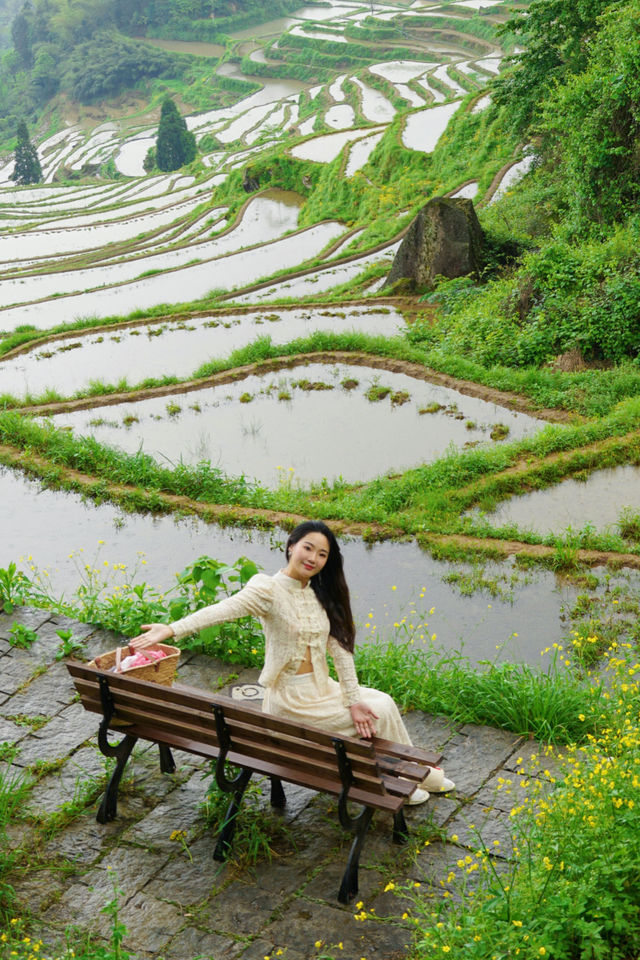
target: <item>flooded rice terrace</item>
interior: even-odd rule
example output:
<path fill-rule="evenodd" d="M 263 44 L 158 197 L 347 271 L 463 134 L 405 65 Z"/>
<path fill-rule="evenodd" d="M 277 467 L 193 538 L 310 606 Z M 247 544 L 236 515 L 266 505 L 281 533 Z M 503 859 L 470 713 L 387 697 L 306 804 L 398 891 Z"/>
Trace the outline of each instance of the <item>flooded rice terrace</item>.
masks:
<path fill-rule="evenodd" d="M 410 626 L 419 627 L 415 643 L 431 644 L 446 651 L 460 651 L 472 661 L 522 661 L 536 667 L 547 666 L 540 650 L 567 637 L 571 624 L 567 614 L 580 591 L 544 569 L 522 573 L 508 564 L 481 568 L 437 562 L 414 543 L 365 544 L 359 539 L 343 538 L 342 544 L 358 633 L 357 642 L 402 640 Z M 251 558 L 269 573 L 282 567 L 285 533 L 279 529 L 267 534 L 231 528 L 221 529 L 198 520 L 131 515 L 107 504 L 93 506 L 77 495 L 46 490 L 17 473 L 0 467 L 0 497 L 13 508 L 3 520 L 3 553 L 15 559 L 31 578 L 39 572 L 43 582 L 57 595 L 71 596 L 82 581 L 80 571 L 88 563 L 108 584 L 108 592 L 123 582 L 147 583 L 163 591 L 175 585 L 175 575 L 203 554 L 232 564 L 242 555 Z M 464 596 L 460 584 L 480 578 L 488 585 Z M 115 563 L 127 565 L 123 572 L 112 570 Z"/>
<path fill-rule="evenodd" d="M 76 434 L 91 435 L 103 443 L 134 453 L 141 449 L 162 463 L 209 461 L 229 475 L 245 475 L 273 487 L 281 482 L 364 481 L 384 473 L 406 469 L 438 458 L 449 448 L 491 442 L 491 434 L 516 439 L 539 429 L 539 420 L 435 384 L 370 367 L 341 364 L 304 363 L 266 375 L 252 375 L 232 383 L 131 402 L 112 404 L 54 416 L 55 425 L 71 427 Z"/>
<path fill-rule="evenodd" d="M 405 327 L 404 318 L 393 308 L 372 306 L 335 308 L 329 307 L 308 309 L 278 308 L 237 313 L 232 312 L 183 320 L 164 320 L 112 329 L 98 329 L 67 337 L 58 337 L 11 358 L 0 360 L 0 380 L 2 391 L 19 397 L 41 394 L 49 388 L 67 396 L 86 390 L 95 380 L 105 383 L 127 381 L 131 385 L 166 375 L 187 379 L 207 360 L 227 357 L 233 351 L 267 335 L 273 344 L 282 344 L 323 331 L 332 333 L 361 332 L 371 335 L 395 336 Z"/>
<path fill-rule="evenodd" d="M 79 320 L 110 318 L 108 327 L 65 332 L 0 361 L 0 392 L 22 398 L 54 391 L 66 397 L 96 389 L 96 383 L 137 385 L 147 378 L 192 377 L 207 360 L 223 358 L 263 336 L 280 345 L 321 332 L 397 336 L 405 327 L 399 312 L 380 305 L 308 307 L 296 303 L 358 278 L 372 267 L 369 292 L 382 285 L 398 246 L 398 236 L 366 250 L 357 245 L 365 227 L 328 220 L 298 228 L 303 196 L 274 190 L 251 193 L 240 217 L 220 187 L 277 144 L 283 156 L 313 163 L 312 185 L 328 163 L 342 164 L 344 177 L 367 176 L 367 164 L 402 109 L 397 131 L 407 149 L 431 153 L 465 94 L 460 75 L 479 91 L 500 66 L 502 50 L 487 41 L 468 48 L 456 32 L 429 37 L 429 18 L 452 10 L 418 1 L 403 7 L 383 3 L 330 1 L 232 34 L 233 59 L 211 64 L 220 78 L 258 80 L 261 88 L 233 104 L 185 117 L 201 148 L 202 166 L 196 174 L 145 175 L 144 162 L 158 126 L 146 118 L 104 122 L 91 131 L 69 123 L 38 145 L 45 184 L 17 189 L 11 181 L 12 160 L 0 164 L 0 332 L 28 326 L 42 332 Z M 275 487 L 337 478 L 358 482 L 434 460 L 446 451 L 526 436 L 539 428 L 538 420 L 418 379 L 372 365 L 305 363 L 223 384 L 57 415 L 54 422 L 132 452 L 142 448 L 163 463 L 208 461 L 231 475 L 243 474 Z M 412 543 L 366 544 L 348 539 L 344 549 L 362 642 L 374 634 L 390 638 L 405 614 L 416 623 L 432 608 L 423 637 L 477 660 L 510 659 L 539 664 L 539 649 L 567 631 L 563 610 L 577 592 L 543 571 L 526 575 L 507 564 L 483 571 L 438 563 Z M 127 575 L 167 589 L 177 572 L 203 553 L 231 562 L 246 554 L 271 571 L 281 566 L 282 531 L 269 535 L 222 529 L 198 521 L 128 515 L 109 505 L 95 506 L 75 495 L 47 490 L 17 473 L 0 468 L 0 494 L 3 504 L 0 567 L 31 554 L 56 592 L 71 593 L 78 585 L 77 554 L 113 573 L 109 563 L 127 563 Z M 281 72 L 279 37 L 290 32 L 298 43 L 332 41 L 348 50 L 370 19 L 396 24 L 405 44 L 405 16 L 411 20 L 409 60 L 379 60 L 312 85 L 291 77 L 247 77 L 242 73 L 243 56 Z M 223 295 L 237 306 L 198 317 L 119 322 L 134 312 L 206 299 L 218 307 Z M 213 59 L 223 52 L 217 45 L 158 40 L 156 46 Z M 509 8 L 497 0 L 459 0 L 459 23 L 484 6 L 506 18 Z M 459 182 L 460 195 L 474 196 L 479 184 Z M 94 172 L 115 169 L 119 178 L 106 184 Z M 70 183 L 68 171 L 83 178 L 89 169 L 96 182 Z M 461 596 L 460 583 L 475 578 L 481 586 Z M 292 306 L 257 306 L 282 297 L 295 300 Z M 528 161 L 513 167 L 505 186 L 526 170 Z M 490 97 L 478 97 L 472 112 L 488 108 Z"/>
<path fill-rule="evenodd" d="M 614 468 L 595 471 L 583 480 L 568 479 L 552 487 L 512 498 L 502 503 L 496 511 L 486 515 L 486 519 L 496 527 L 513 522 L 523 529 L 528 529 L 544 534 L 568 530 L 578 531 L 588 525 L 599 531 L 615 530 L 621 516 L 626 513 L 640 514 L 640 466 L 625 465 Z"/>

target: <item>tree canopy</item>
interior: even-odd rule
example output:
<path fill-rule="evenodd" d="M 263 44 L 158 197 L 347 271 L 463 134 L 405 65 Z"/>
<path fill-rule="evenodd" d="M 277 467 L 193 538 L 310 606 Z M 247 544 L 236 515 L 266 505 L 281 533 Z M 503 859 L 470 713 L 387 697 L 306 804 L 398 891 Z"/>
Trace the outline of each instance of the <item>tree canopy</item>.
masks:
<path fill-rule="evenodd" d="M 30 141 L 26 124 L 24 120 L 19 123 L 17 133 L 17 141 L 14 156 L 15 164 L 12 178 L 17 184 L 24 185 L 38 183 L 42 180 L 42 170 L 36 149 Z"/>
<path fill-rule="evenodd" d="M 510 60 L 512 64 L 494 83 L 494 100 L 504 106 L 518 128 L 523 132 L 539 114 L 544 100 L 556 84 L 564 82 L 572 75 L 578 74 L 586 68 L 592 43 L 599 30 L 598 19 L 607 8 L 623 5 L 630 0 L 532 0 L 527 10 L 516 13 L 501 29 L 498 33 L 510 33 L 521 38 L 524 49 Z"/>
<path fill-rule="evenodd" d="M 181 116 L 175 104 L 170 98 L 166 97 L 162 104 L 160 120 L 156 145 L 156 165 L 161 171 L 168 172 L 175 170 L 195 159 L 196 153 L 196 143 L 194 134 L 188 131 L 185 120 Z"/>

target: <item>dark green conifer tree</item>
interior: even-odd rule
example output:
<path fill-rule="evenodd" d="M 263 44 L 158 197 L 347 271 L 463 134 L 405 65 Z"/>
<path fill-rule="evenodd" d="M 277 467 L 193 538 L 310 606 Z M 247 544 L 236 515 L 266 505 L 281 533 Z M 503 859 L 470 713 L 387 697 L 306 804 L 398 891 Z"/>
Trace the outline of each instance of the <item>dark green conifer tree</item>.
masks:
<path fill-rule="evenodd" d="M 36 149 L 30 141 L 26 124 L 23 120 L 19 122 L 17 133 L 17 142 L 14 155 L 15 165 L 12 178 L 17 184 L 24 185 L 42 182 L 42 171 Z"/>
<path fill-rule="evenodd" d="M 196 144 L 194 135 L 188 130 L 184 121 L 171 98 L 166 97 L 162 104 L 160 120 L 156 145 L 156 161 L 158 169 L 166 172 L 175 170 L 186 164 L 190 163 L 196 156 Z"/>

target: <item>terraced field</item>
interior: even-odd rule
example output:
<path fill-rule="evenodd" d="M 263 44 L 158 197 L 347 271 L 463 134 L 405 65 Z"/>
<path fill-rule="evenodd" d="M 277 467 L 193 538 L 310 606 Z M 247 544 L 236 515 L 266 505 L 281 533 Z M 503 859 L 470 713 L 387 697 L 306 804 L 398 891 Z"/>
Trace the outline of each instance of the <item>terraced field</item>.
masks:
<path fill-rule="evenodd" d="M 354 567 L 363 562 L 362 538 L 415 537 L 431 550 L 446 537 L 467 545 L 480 534 L 500 552 L 555 553 L 550 537 L 566 527 L 563 518 L 531 531 L 527 511 L 512 520 L 491 510 L 512 492 L 503 476 L 534 458 L 526 483 L 536 486 L 554 458 L 552 483 L 583 470 L 589 447 L 605 441 L 588 425 L 560 426 L 541 444 L 542 422 L 568 419 L 558 410 L 538 410 L 528 398 L 459 380 L 428 364 L 407 336 L 417 316 L 425 323 L 430 307 L 385 291 L 384 282 L 403 232 L 431 193 L 472 198 L 478 206 L 492 204 L 532 165 L 522 146 L 490 138 L 491 95 L 485 89 L 511 47 L 497 44 L 495 29 L 509 14 L 502 0 L 460 0 L 443 4 L 335 1 L 236 34 L 226 53 L 210 44 L 152 41 L 162 46 L 211 58 L 215 74 L 260 84 L 232 106 L 187 115 L 201 152 L 188 172 L 146 175 L 143 162 L 155 140 L 158 115 L 150 114 L 88 125 L 75 122 L 51 133 L 38 144 L 45 183 L 29 188 L 12 187 L 10 158 L 0 165 L 0 428 L 2 481 L 17 507 L 4 523 L 6 562 L 18 551 L 36 555 L 67 590 L 76 572 L 68 558 L 95 529 L 111 551 L 137 552 L 121 531 L 135 522 L 118 510 L 198 515 L 200 525 L 188 551 L 218 552 L 228 562 L 253 550 L 252 526 L 276 530 L 260 557 L 271 566 L 285 526 L 302 514 L 323 515 L 357 539 L 346 546 Z M 386 580 L 422 587 L 460 570 L 439 566 L 409 543 L 396 545 L 384 559 Z M 558 640 L 565 629 L 558 600 L 542 572 L 523 578 L 508 569 L 502 603 L 537 580 Z M 490 638 L 501 646 L 500 656 L 535 659 L 538 640 L 503 647 L 516 622 L 487 623 L 474 655 L 485 656 Z M 174 559 L 175 538 L 140 520 L 135 548 Z M 629 440 L 620 426 L 620 448 L 607 440 L 612 469 L 629 456 Z M 48 487 L 46 511 L 37 509 L 39 487 L 23 486 L 20 469 Z M 636 496 L 624 488 L 607 523 L 611 529 Z M 398 619 L 410 597 L 403 589 L 380 615 Z M 580 508 L 583 521 L 600 518 L 597 497 Z M 363 623 L 373 602 L 356 576 Z M 114 502 L 106 523 L 88 502 Z M 167 584 L 167 562 L 147 574 Z M 226 533 L 209 526 L 218 521 L 243 525 Z M 472 144 L 472 163 L 451 142 Z M 475 467 L 486 457 L 486 493 Z M 464 637 L 453 629 L 446 638 L 453 647 Z"/>

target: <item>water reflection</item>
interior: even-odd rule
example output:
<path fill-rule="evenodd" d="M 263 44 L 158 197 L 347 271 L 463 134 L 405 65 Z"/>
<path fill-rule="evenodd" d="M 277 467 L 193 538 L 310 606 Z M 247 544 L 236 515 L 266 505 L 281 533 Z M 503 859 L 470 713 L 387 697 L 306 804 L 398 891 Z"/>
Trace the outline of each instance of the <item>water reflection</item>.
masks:
<path fill-rule="evenodd" d="M 29 323 L 37 329 L 45 329 L 80 318 L 96 317 L 125 316 L 138 309 L 193 300 L 207 295 L 213 290 L 230 290 L 236 287 L 245 287 L 279 270 L 297 267 L 306 260 L 317 255 L 345 230 L 340 223 L 329 221 L 287 237 L 253 248 L 250 257 L 243 251 L 171 272 L 150 277 L 102 290 L 49 300 L 44 311 L 41 304 L 15 307 L 0 312 L 0 328 L 8 330 L 19 324 Z"/>
<path fill-rule="evenodd" d="M 563 608 L 576 597 L 576 588 L 558 583 L 550 572 L 540 571 L 523 576 L 508 565 L 492 568 L 486 575 L 510 581 L 505 600 L 481 590 L 468 597 L 442 579 L 459 569 L 432 559 L 414 543 L 387 543 L 368 545 L 357 539 L 342 541 L 358 630 L 358 643 L 366 642 L 370 635 L 393 639 L 395 626 L 406 615 L 408 624 L 426 623 L 424 638 L 436 635 L 436 644 L 447 650 L 461 650 L 473 660 L 524 661 L 536 666 L 544 665 L 539 650 L 561 640 L 567 630 Z M 169 588 L 175 581 L 175 574 L 203 553 L 232 564 L 241 555 L 251 557 L 270 573 L 282 566 L 282 546 L 287 535 L 280 529 L 269 535 L 207 525 L 199 521 L 123 514 L 108 503 L 94 507 L 75 495 L 39 489 L 38 484 L 0 467 L 0 498 L 13 506 L 4 518 L 0 566 L 31 555 L 40 568 L 49 567 L 49 580 L 57 593 L 71 594 L 80 581 L 71 553 L 85 548 L 79 562 L 104 567 L 104 561 L 127 564 L 126 575 L 136 582 L 145 581 L 159 588 Z"/>
<path fill-rule="evenodd" d="M 146 378 L 172 375 L 186 380 L 208 359 L 226 357 L 235 349 L 244 346 L 262 336 L 269 336 L 273 344 L 287 343 L 298 337 L 307 337 L 318 331 L 339 332 L 358 331 L 373 335 L 393 336 L 405 328 L 403 317 L 394 309 L 385 308 L 378 312 L 374 306 L 363 309 L 282 309 L 192 318 L 187 321 L 158 321 L 141 326 L 120 328 L 116 331 L 93 331 L 84 335 L 57 339 L 10 359 L 0 360 L 0 380 L 3 392 L 18 396 L 37 395 L 51 387 L 67 397 L 87 388 L 93 380 L 108 383 L 125 379 L 131 384 L 140 383 Z"/>
<path fill-rule="evenodd" d="M 402 141 L 407 148 L 425 152 L 433 151 L 440 137 L 445 130 L 449 121 L 460 105 L 459 100 L 434 107 L 425 109 L 411 114 L 407 117 L 402 135 Z"/>
<path fill-rule="evenodd" d="M 438 458 L 450 448 L 490 441 L 490 432 L 497 423 L 505 425 L 512 440 L 534 433 L 539 427 L 538 420 L 445 387 L 371 367 L 312 363 L 260 376 L 251 376 L 230 384 L 56 415 L 54 423 L 133 453 L 142 449 L 163 463 L 208 461 L 231 475 L 243 474 L 271 486 L 342 479 L 351 482 L 365 481 L 388 471 L 397 472 Z"/>
<path fill-rule="evenodd" d="M 568 479 L 550 488 L 511 498 L 486 518 L 495 525 L 514 523 L 521 527 L 544 533 L 558 532 L 569 527 L 577 531 L 588 524 L 601 531 L 615 527 L 622 512 L 627 509 L 640 514 L 640 467 L 627 465 L 594 472 L 584 482 Z"/>

